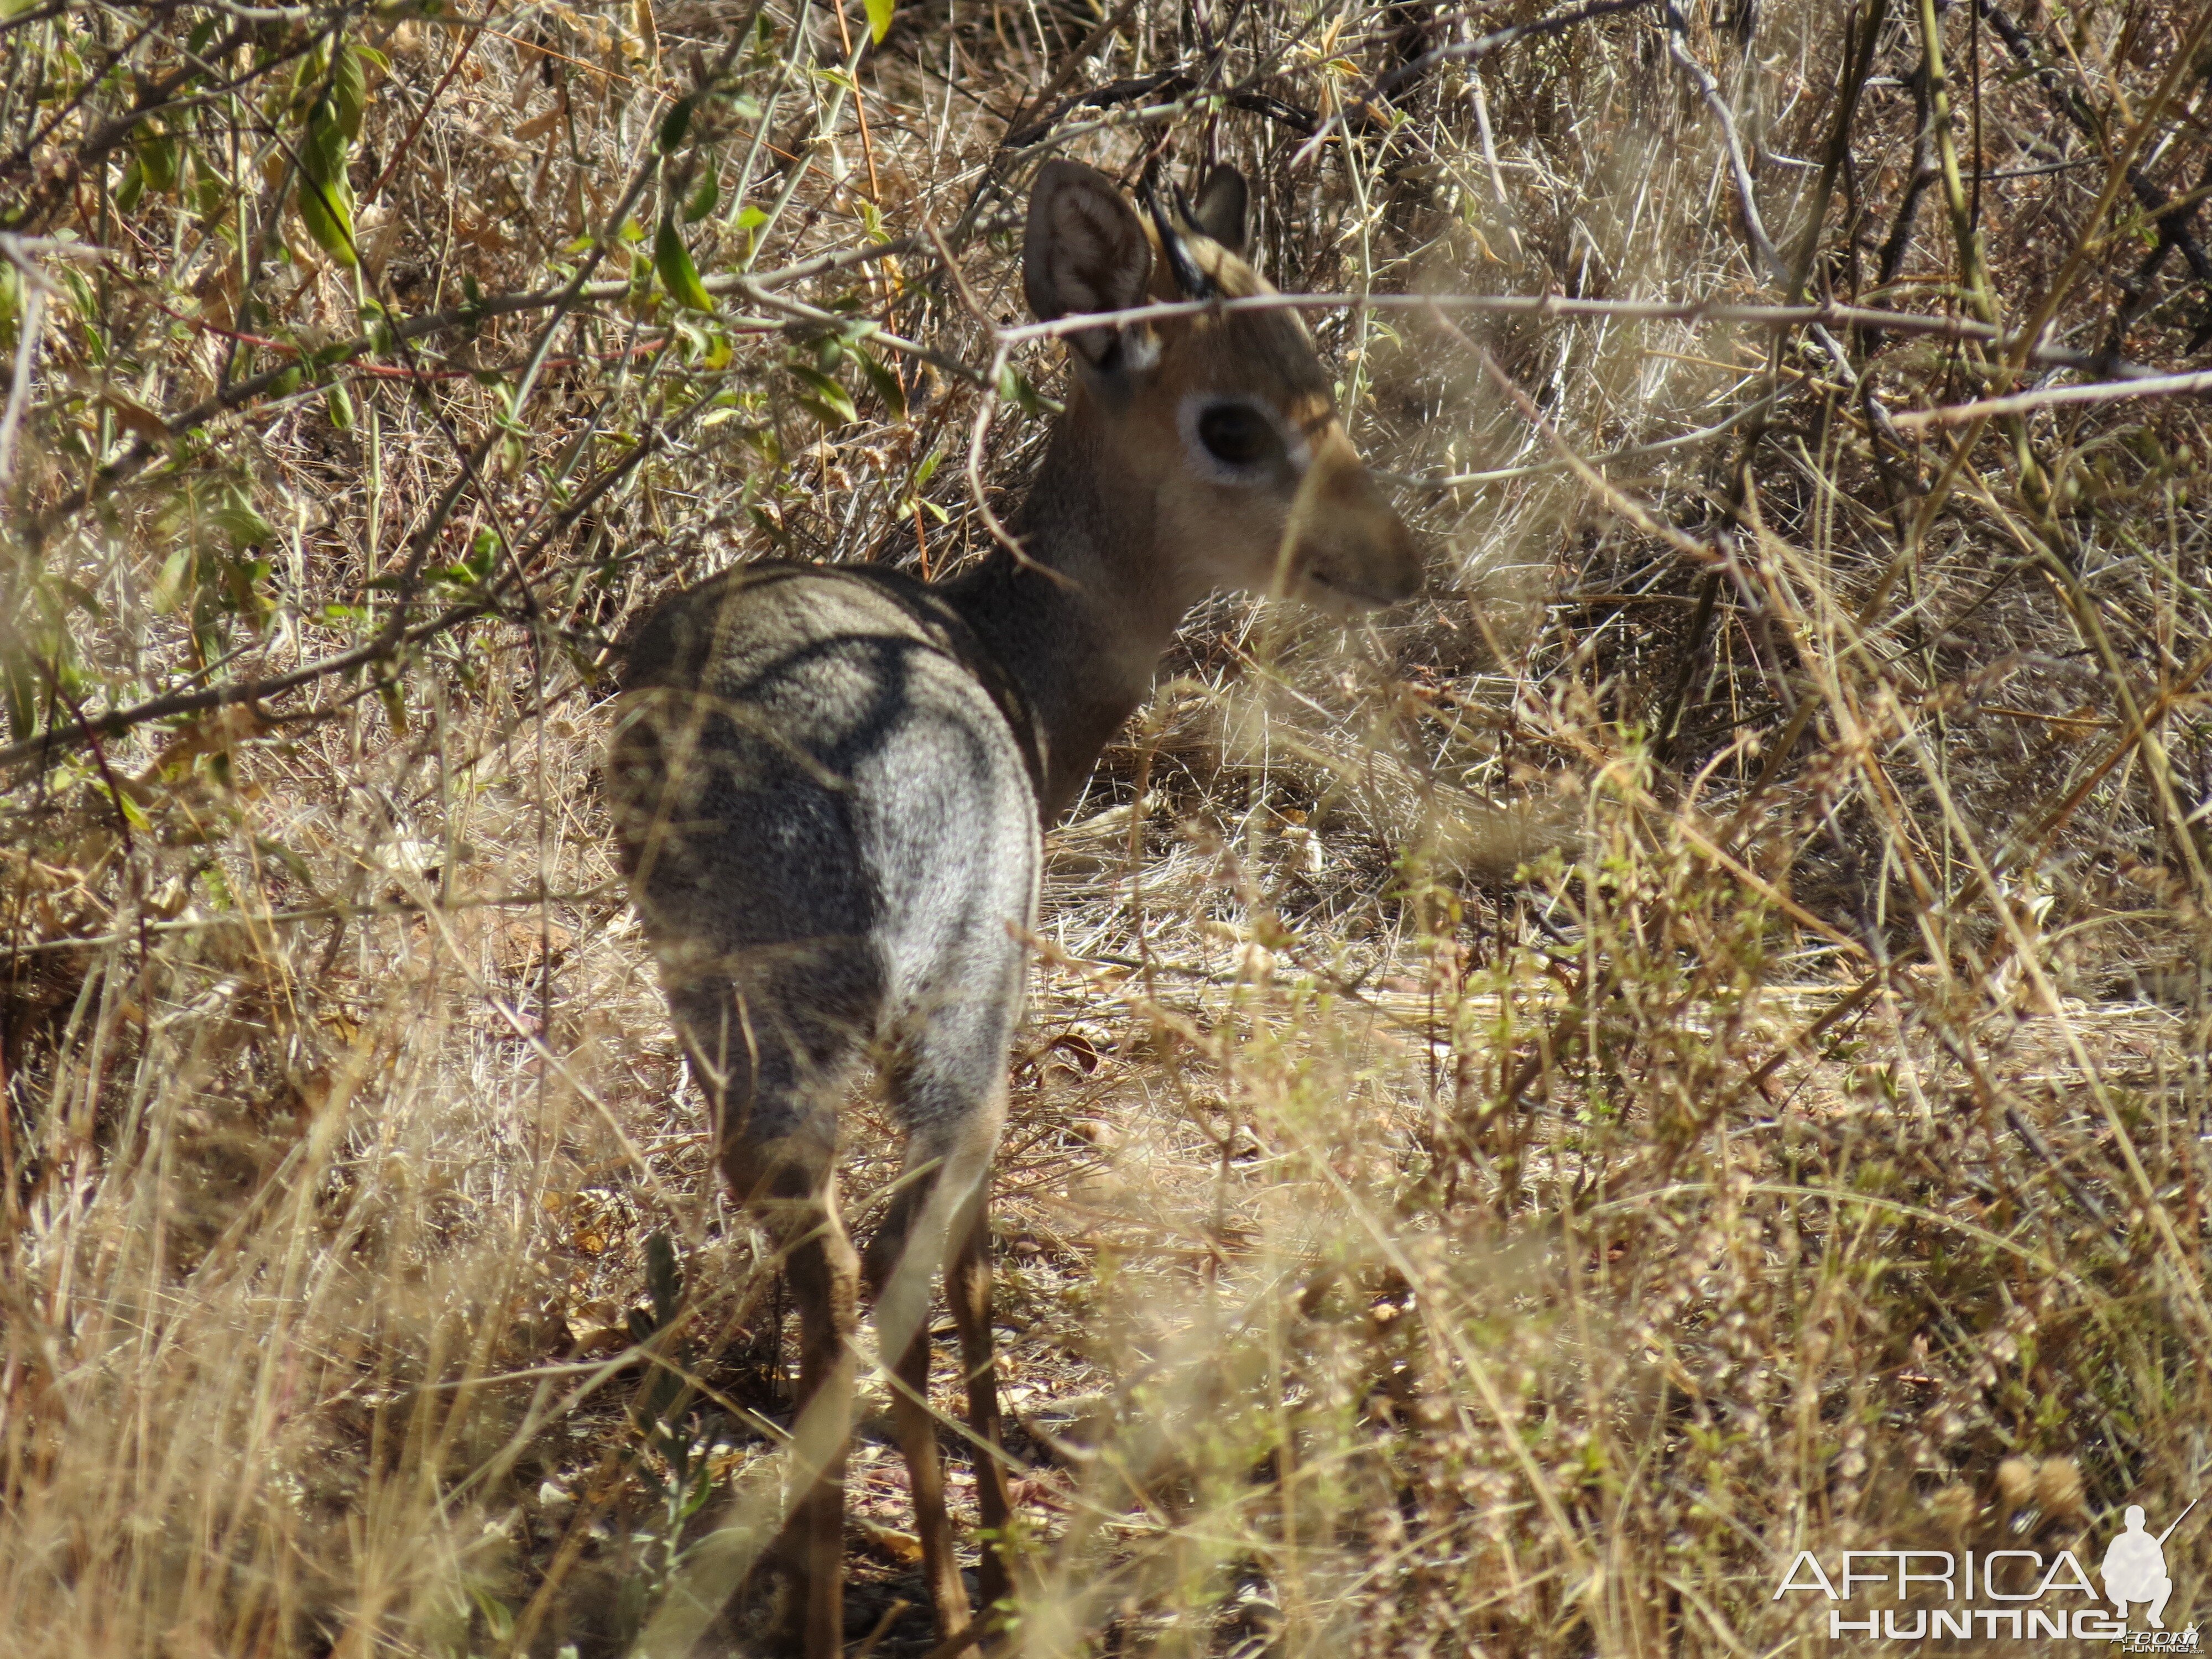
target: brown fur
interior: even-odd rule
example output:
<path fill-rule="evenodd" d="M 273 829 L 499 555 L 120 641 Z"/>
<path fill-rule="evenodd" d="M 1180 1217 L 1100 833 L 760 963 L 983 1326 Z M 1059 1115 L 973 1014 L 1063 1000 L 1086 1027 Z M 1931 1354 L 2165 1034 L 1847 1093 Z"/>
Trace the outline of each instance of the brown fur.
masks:
<path fill-rule="evenodd" d="M 1304 329 L 1289 310 L 1224 313 L 1076 332 L 1068 406 L 1013 528 L 1023 547 L 936 587 L 878 570 L 763 564 L 726 574 L 665 603 L 635 642 L 609 778 L 633 889 L 694 1073 L 714 1103 L 727 1179 L 777 1241 L 801 1315 L 800 1406 L 780 1560 L 793 1584 L 780 1643 L 829 1659 L 841 1643 L 843 1492 L 859 1291 L 866 1284 L 901 1393 L 896 1411 L 939 1632 L 966 1622 L 928 1395 L 927 1297 L 942 1267 L 961 1340 L 984 1523 L 999 1528 L 1010 1514 L 990 1342 L 987 1171 L 1005 1115 L 1007 1054 L 1022 997 L 1022 940 L 1034 927 L 1042 830 L 1079 792 L 1103 744 L 1146 694 L 1158 658 L 1193 603 L 1223 586 L 1300 596 L 1345 611 L 1409 597 L 1420 581 L 1413 544 L 1346 438 Z M 1167 263 L 1129 204 L 1103 175 L 1057 161 L 1039 171 L 1030 216 L 1024 285 L 1041 318 L 1139 305 Z M 838 1107 L 851 1073 L 868 1054 L 881 1058 L 892 1104 L 909 1130 L 906 1180 L 864 1256 L 849 1242 L 834 1193 Z M 1193 232 L 1190 256 L 1224 295 L 1268 291 L 1229 246 Z M 1204 191 L 1203 221 L 1241 242 L 1242 183 Z M 978 1580 L 987 1605 L 1007 1591 L 1010 1564 L 988 1549 Z"/>

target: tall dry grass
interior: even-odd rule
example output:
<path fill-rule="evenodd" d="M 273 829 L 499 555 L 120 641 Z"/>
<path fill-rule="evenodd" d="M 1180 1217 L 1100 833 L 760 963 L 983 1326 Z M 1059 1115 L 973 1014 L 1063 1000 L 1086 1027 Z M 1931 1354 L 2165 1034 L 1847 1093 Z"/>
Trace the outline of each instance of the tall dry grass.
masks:
<path fill-rule="evenodd" d="M 1356 628 L 1237 603 L 1207 607 L 1055 845 L 996 1239 L 1029 1585 L 1009 1644 L 1022 1653 L 1768 1654 L 1826 1644 L 1826 1603 L 1771 1592 L 1801 1548 L 2100 1548 L 2128 1502 L 2172 1518 L 2212 1470 L 2207 1301 L 2207 431 L 2189 395 L 2039 401 L 1966 419 L 1917 413 L 2203 363 L 2207 16 L 2182 6 L 1530 6 L 983 3 L 820 4 L 84 6 L 0 0 L 0 674 L 9 724 L 0 755 L 0 1595 L 11 1654 L 727 1652 L 719 1571 L 773 1506 L 788 1391 L 775 1266 L 723 1196 L 609 856 L 596 771 L 614 648 L 658 592 L 762 554 L 953 569 L 991 544 L 977 495 L 1019 487 L 1059 372 L 1048 342 L 1006 343 L 1026 173 L 1044 155 L 1249 172 L 1262 264 L 1286 290 L 1402 297 L 1309 313 L 1356 429 L 1435 547 L 1429 600 Z M 896 1460 L 874 1425 L 855 1462 L 851 1635 L 884 1655 L 928 1650 Z M 855 1212 L 890 1174 L 871 1102 L 850 1113 Z M 2206 1534 L 2194 1520 L 2168 1543 L 2179 1616 L 2205 1604 Z"/>

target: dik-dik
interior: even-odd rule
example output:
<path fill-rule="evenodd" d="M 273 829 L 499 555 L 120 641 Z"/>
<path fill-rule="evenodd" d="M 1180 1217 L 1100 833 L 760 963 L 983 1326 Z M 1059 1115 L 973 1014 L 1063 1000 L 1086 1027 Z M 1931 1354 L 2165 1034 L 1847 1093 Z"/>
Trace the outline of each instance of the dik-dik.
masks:
<path fill-rule="evenodd" d="M 1026 500 L 1007 521 L 1021 556 L 1000 548 L 964 575 L 933 586 L 880 568 L 760 562 L 730 570 L 661 605 L 633 642 L 610 773 L 626 866 L 690 1066 L 713 1105 L 726 1179 L 775 1241 L 800 1316 L 802 1349 L 788 1508 L 776 1555 L 791 1580 L 781 1640 L 824 1659 L 841 1645 L 844 1486 L 860 1284 L 872 1293 L 939 1633 L 963 1629 L 970 1613 L 949 1528 L 928 1381 L 927 1304 L 939 1260 L 963 1353 L 981 1522 L 997 1529 L 1010 1518 L 992 1351 L 986 1177 L 1006 1114 L 1008 1051 L 1024 996 L 1024 941 L 1037 913 L 1042 832 L 1074 799 L 1104 744 L 1146 696 L 1158 659 L 1194 603 L 1223 587 L 1297 596 L 1345 612 L 1408 599 L 1422 580 L 1413 542 L 1338 423 L 1328 379 L 1292 311 L 1253 308 L 1073 332 L 1067 403 Z M 1243 261 L 1245 184 L 1224 168 L 1175 224 L 1155 206 L 1150 228 L 1107 177 L 1058 160 L 1038 171 L 1027 216 L 1023 285 L 1038 319 L 1272 291 Z M 864 1256 L 841 1223 L 834 1184 L 839 1107 L 864 1056 L 877 1064 L 906 1140 L 905 1173 Z M 1006 1563 L 987 1549 L 978 1578 L 986 1607 L 1009 1590 Z"/>

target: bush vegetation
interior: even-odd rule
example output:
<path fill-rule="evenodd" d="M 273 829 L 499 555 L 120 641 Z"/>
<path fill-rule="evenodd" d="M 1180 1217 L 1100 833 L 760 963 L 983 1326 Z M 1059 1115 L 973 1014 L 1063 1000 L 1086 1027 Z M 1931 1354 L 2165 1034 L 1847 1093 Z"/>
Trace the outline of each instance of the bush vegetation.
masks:
<path fill-rule="evenodd" d="M 597 770 L 620 639 L 657 594 L 760 555 L 953 570 L 991 544 L 982 506 L 1026 475 L 1061 373 L 1049 342 L 1018 338 L 1019 212 L 1039 159 L 1250 175 L 1261 263 L 1307 310 L 1354 429 L 1433 550 L 1425 602 L 1353 626 L 1243 602 L 1208 605 L 1054 846 L 996 1238 L 1028 1586 L 1011 1645 L 1021 1653 L 1756 1655 L 1826 1650 L 1827 1602 L 1772 1591 L 1800 1549 L 2014 1547 L 2096 1556 L 2129 1502 L 2163 1525 L 2212 1479 L 2212 1316 L 2205 1291 L 2212 794 L 2207 422 L 2185 374 L 2211 339 L 2212 11 L 2160 0 L 1364 3 L 1361 0 L 612 0 L 516 4 L 0 2 L 0 1608 L 25 1656 L 719 1652 L 717 1562 L 775 1504 L 787 1310 L 755 1232 L 726 1205 L 609 850 Z M 855 1462 L 851 1635 L 886 1656 L 929 1650 L 896 1455 L 876 1422 Z M 848 1199 L 861 1219 L 891 1172 L 872 1105 L 854 1103 Z M 2201 1514 L 2168 1541 L 2178 1626 L 2208 1592 Z"/>

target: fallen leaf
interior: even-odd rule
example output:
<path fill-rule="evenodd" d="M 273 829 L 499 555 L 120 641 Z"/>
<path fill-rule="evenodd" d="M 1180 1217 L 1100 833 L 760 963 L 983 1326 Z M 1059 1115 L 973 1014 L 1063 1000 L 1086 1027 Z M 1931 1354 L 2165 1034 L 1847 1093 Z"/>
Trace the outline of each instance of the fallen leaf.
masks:
<path fill-rule="evenodd" d="M 921 1561 L 923 1551 L 920 1539 L 914 1534 L 887 1527 L 861 1516 L 856 1517 L 860 1530 L 871 1546 L 898 1565 L 912 1565 Z"/>
<path fill-rule="evenodd" d="M 118 423 L 136 435 L 154 441 L 165 441 L 170 434 L 167 422 L 157 412 L 125 394 L 110 388 L 101 392 L 101 399 L 114 413 Z"/>

